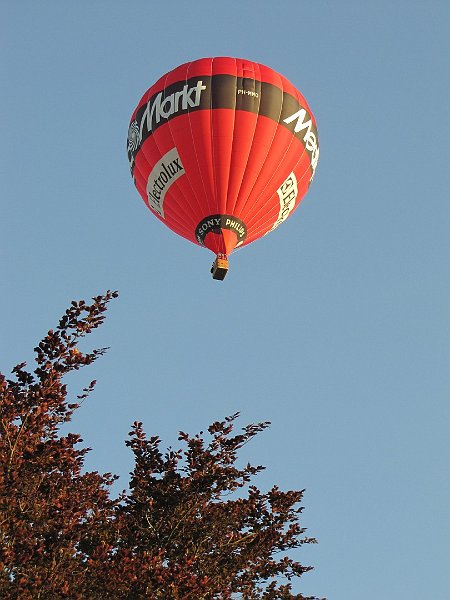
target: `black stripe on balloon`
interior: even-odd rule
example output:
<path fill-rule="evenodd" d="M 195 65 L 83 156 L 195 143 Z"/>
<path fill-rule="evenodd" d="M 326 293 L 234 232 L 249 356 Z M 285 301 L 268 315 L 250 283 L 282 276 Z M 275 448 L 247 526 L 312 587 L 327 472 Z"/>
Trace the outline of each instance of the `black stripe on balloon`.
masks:
<path fill-rule="evenodd" d="M 246 239 L 247 233 L 247 228 L 244 222 L 232 215 L 224 214 L 217 214 L 213 215 L 210 215 L 202 220 L 195 228 L 195 235 L 198 242 L 203 245 L 206 235 L 211 231 L 220 235 L 221 229 L 228 229 L 234 231 L 238 239 L 238 243 L 242 243 Z"/>
<path fill-rule="evenodd" d="M 210 76 L 200 76 L 174 83 L 155 94 L 138 110 L 135 118 L 130 125 L 127 148 L 131 171 L 133 172 L 135 158 L 146 139 L 156 130 L 172 119 L 192 111 L 224 108 L 252 112 L 271 119 L 290 130 L 303 144 L 314 167 L 318 157 L 318 134 L 310 113 L 296 98 L 272 84 L 251 79 L 221 74 Z"/>

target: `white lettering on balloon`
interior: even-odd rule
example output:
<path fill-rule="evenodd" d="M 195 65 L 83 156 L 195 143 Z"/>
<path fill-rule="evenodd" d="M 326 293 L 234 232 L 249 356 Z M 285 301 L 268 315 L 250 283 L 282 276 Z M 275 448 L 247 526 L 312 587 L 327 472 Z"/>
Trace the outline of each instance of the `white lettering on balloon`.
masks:
<path fill-rule="evenodd" d="M 292 171 L 285 181 L 280 186 L 277 191 L 280 203 L 280 208 L 278 217 L 271 230 L 273 230 L 279 226 L 284 220 L 286 220 L 294 208 L 298 193 L 297 179 L 295 175 Z"/>
<path fill-rule="evenodd" d="M 163 206 L 165 194 L 170 187 L 185 171 L 178 153 L 177 149 L 173 148 L 162 157 L 154 166 L 148 178 L 146 190 L 149 206 L 164 219 L 164 210 Z"/>
<path fill-rule="evenodd" d="M 319 158 L 319 149 L 317 137 L 312 130 L 312 121 L 310 118 L 305 122 L 305 118 L 308 114 L 304 108 L 300 108 L 297 112 L 283 120 L 284 123 L 289 124 L 296 120 L 294 129 L 294 133 L 299 133 L 305 131 L 303 139 L 305 143 L 305 147 L 311 157 L 311 165 L 312 173 L 310 181 L 313 179 Z"/>

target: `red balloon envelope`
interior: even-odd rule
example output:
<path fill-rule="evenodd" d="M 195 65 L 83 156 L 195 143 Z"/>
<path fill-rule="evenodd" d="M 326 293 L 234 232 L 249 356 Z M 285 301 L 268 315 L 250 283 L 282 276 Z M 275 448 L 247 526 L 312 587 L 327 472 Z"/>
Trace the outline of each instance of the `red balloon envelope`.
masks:
<path fill-rule="evenodd" d="M 223 279 L 227 270 L 227 257 L 236 248 L 249 244 L 274 229 L 292 214 L 306 193 L 314 175 L 319 156 L 318 136 L 315 119 L 303 96 L 286 78 L 264 65 L 243 59 L 220 57 L 201 59 L 181 65 L 160 78 L 143 96 L 131 118 L 128 137 L 128 156 L 135 185 L 150 210 L 173 231 L 194 243 L 208 248 L 218 256 L 212 270 L 214 278 Z"/>

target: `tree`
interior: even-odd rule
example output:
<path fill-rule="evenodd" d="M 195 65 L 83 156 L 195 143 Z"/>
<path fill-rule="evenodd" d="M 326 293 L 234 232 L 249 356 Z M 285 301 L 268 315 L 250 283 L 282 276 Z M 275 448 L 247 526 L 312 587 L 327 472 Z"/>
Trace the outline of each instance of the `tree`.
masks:
<path fill-rule="evenodd" d="M 193 599 L 305 599 L 301 594 L 293 595 L 290 581 L 311 569 L 291 559 L 288 550 L 316 541 L 305 536 L 300 522 L 302 491 L 283 492 L 275 486 L 265 494 L 250 482 L 264 467 L 248 464 L 241 468 L 236 465 L 239 449 L 270 424 L 266 422 L 245 426 L 240 433 L 233 433 L 238 413 L 210 425 L 207 435 L 202 433 L 192 436 L 180 431 L 179 439 L 182 449 L 161 451 L 159 437 L 147 437 L 141 423 L 135 423 L 126 442 L 134 454 L 135 466 L 131 474 L 130 491 L 115 498 L 111 496 L 111 485 L 117 477 L 109 473 L 83 472 L 84 459 L 89 448 L 79 448 L 82 438 L 75 434 L 60 435 L 61 424 L 69 422 L 73 413 L 95 387 L 93 380 L 74 403 L 69 403 L 67 389 L 62 380 L 66 374 L 93 362 L 105 352 L 105 348 L 83 354 L 78 347 L 81 339 L 102 323 L 107 306 L 116 293 L 108 291 L 88 305 L 83 301 L 72 303 L 55 330 L 51 330 L 35 349 L 37 367 L 29 373 L 24 362 L 13 369 L 13 379 L 0 375 L 0 594 L 1 598 L 42 599 Z"/>

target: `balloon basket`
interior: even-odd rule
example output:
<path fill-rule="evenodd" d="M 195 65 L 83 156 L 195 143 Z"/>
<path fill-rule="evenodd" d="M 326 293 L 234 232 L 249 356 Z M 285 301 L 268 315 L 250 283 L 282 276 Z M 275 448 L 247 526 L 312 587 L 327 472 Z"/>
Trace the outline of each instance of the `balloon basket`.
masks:
<path fill-rule="evenodd" d="M 225 277 L 228 271 L 228 259 L 226 255 L 222 254 L 218 254 L 211 268 L 212 278 L 218 280 L 224 280 Z"/>

